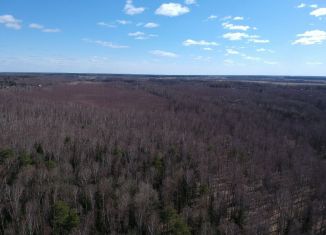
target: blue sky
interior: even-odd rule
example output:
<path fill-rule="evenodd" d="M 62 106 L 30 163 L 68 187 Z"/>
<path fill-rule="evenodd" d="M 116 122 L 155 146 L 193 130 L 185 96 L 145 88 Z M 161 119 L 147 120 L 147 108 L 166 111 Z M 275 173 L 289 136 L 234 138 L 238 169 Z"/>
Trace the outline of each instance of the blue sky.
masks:
<path fill-rule="evenodd" d="M 34 0 L 0 0 L 0 72 L 75 72 L 108 73 L 167 74 L 235 74 L 257 75 L 261 74 L 276 75 L 326 75 L 326 0 L 245 0 L 83 0 L 58 0 L 54 1 Z"/>

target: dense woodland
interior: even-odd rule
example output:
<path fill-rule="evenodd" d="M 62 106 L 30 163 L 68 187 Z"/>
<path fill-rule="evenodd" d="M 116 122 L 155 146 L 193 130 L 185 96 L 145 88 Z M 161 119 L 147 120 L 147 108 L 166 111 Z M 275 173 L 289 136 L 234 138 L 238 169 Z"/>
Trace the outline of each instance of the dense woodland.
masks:
<path fill-rule="evenodd" d="M 180 79 L 84 79 L 64 77 L 39 78 L 27 77 L 17 78 L 8 76 L 0 79 L 0 234 L 162 234 L 227 234 L 293 234 L 326 234 L 326 86 L 259 84 L 233 81 Z"/>

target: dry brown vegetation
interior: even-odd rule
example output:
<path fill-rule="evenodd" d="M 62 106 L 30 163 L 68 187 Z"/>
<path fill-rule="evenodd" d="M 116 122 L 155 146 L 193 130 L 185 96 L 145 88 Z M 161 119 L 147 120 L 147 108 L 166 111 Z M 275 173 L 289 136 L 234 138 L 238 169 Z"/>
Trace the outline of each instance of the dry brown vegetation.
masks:
<path fill-rule="evenodd" d="M 22 79 L 8 78 L 1 80 L 0 103 L 0 234 L 326 234 L 326 89 L 318 86 L 281 86 L 238 82 L 168 79 L 98 79 L 85 81 L 80 79 L 59 76 L 59 78 L 43 79 L 30 77 Z"/>

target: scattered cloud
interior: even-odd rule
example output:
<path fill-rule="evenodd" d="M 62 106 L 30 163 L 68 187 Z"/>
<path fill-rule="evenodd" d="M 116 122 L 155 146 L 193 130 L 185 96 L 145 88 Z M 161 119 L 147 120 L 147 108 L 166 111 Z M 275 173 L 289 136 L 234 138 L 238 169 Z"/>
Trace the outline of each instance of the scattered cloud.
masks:
<path fill-rule="evenodd" d="M 244 17 L 240 16 L 233 16 L 230 15 L 226 16 L 220 19 L 222 21 L 231 21 L 229 20 L 238 21 L 243 21 L 244 19 Z"/>
<path fill-rule="evenodd" d="M 314 8 L 318 8 L 318 5 L 316 4 L 306 5 L 308 4 L 303 3 L 299 4 L 296 8 L 308 8 L 306 7 Z"/>
<path fill-rule="evenodd" d="M 104 22 L 98 22 L 97 25 L 99 26 L 111 28 L 116 28 L 117 26 L 113 24 Z"/>
<path fill-rule="evenodd" d="M 266 49 L 262 48 L 260 48 L 255 50 L 258 52 L 266 52 Z"/>
<path fill-rule="evenodd" d="M 262 39 L 255 38 L 251 38 L 247 41 L 259 44 L 263 44 L 270 43 L 270 40 Z"/>
<path fill-rule="evenodd" d="M 240 52 L 236 50 L 232 49 L 226 49 L 226 55 L 236 55 L 240 54 Z"/>
<path fill-rule="evenodd" d="M 213 49 L 209 47 L 205 47 L 204 49 L 203 47 L 203 50 L 208 51 L 213 51 Z"/>
<path fill-rule="evenodd" d="M 226 16 L 224 17 L 219 20 L 224 21 L 231 20 L 232 18 L 232 16 Z"/>
<path fill-rule="evenodd" d="M 116 20 L 117 23 L 123 25 L 131 24 L 132 22 L 131 21 L 123 20 Z"/>
<path fill-rule="evenodd" d="M 145 8 L 143 7 L 136 7 L 133 5 L 133 1 L 131 0 L 127 0 L 124 8 L 124 12 L 129 15 L 134 15 L 143 13 L 145 10 Z"/>
<path fill-rule="evenodd" d="M 274 51 L 269 49 L 261 48 L 256 49 L 257 52 L 265 52 L 274 53 Z"/>
<path fill-rule="evenodd" d="M 43 25 L 35 23 L 31 23 L 29 26 L 29 28 L 36 29 L 46 33 L 56 33 L 61 32 L 61 30 L 57 28 L 45 28 Z"/>
<path fill-rule="evenodd" d="M 237 41 L 251 37 L 248 34 L 240 32 L 236 32 L 234 33 L 227 33 L 223 35 L 223 38 L 233 41 Z"/>
<path fill-rule="evenodd" d="M 54 29 L 50 28 L 46 28 L 42 30 L 42 32 L 49 33 L 56 33 L 61 32 L 61 30 L 57 28 L 52 28 Z"/>
<path fill-rule="evenodd" d="M 39 24 L 33 23 L 29 25 L 29 28 L 36 29 L 43 29 L 44 27 L 44 26 Z"/>
<path fill-rule="evenodd" d="M 190 10 L 189 8 L 178 3 L 164 3 L 166 4 L 162 4 L 155 12 L 155 14 L 160 15 L 171 17 L 174 17 L 182 15 L 190 12 Z"/>
<path fill-rule="evenodd" d="M 155 28 L 159 27 L 159 24 L 151 22 L 147 23 L 143 26 L 146 28 Z"/>
<path fill-rule="evenodd" d="M 261 59 L 262 58 L 250 56 L 243 54 L 242 53 L 242 57 L 247 60 L 256 61 L 260 61 Z"/>
<path fill-rule="evenodd" d="M 83 39 L 81 39 L 85 42 L 96 44 L 101 46 L 110 48 L 117 49 L 129 48 L 128 46 L 115 44 L 111 42 L 107 41 L 98 40 L 94 40 L 85 38 Z"/>
<path fill-rule="evenodd" d="M 178 57 L 178 55 L 172 52 L 165 51 L 159 50 L 153 50 L 149 52 L 151 53 L 150 54 L 161 57 L 165 57 L 174 58 Z"/>
<path fill-rule="evenodd" d="M 236 16 L 238 17 L 234 17 L 233 20 L 237 21 L 241 21 L 244 20 L 244 17 Z"/>
<path fill-rule="evenodd" d="M 139 32 L 129 33 L 128 36 L 136 37 L 145 35 L 145 33 L 138 31 Z"/>
<path fill-rule="evenodd" d="M 185 0 L 185 4 L 190 5 L 195 4 L 198 2 L 195 0 Z"/>
<path fill-rule="evenodd" d="M 210 15 L 206 20 L 215 20 L 219 17 L 215 15 Z"/>
<path fill-rule="evenodd" d="M 197 40 L 188 39 L 184 41 L 183 44 L 185 46 L 207 46 L 205 47 L 210 46 L 218 46 L 219 44 L 215 42 L 210 42 L 203 40 L 195 41 Z"/>
<path fill-rule="evenodd" d="M 153 37 L 157 37 L 157 35 L 153 34 L 147 34 L 143 32 L 137 31 L 138 32 L 129 33 L 128 36 L 133 37 L 135 38 L 133 39 L 140 40 L 144 40 L 149 39 Z"/>
<path fill-rule="evenodd" d="M 21 27 L 21 20 L 16 19 L 14 16 L 10 15 L 4 15 L 0 16 L 0 24 L 4 24 L 7 28 L 9 28 L 17 30 L 21 29 L 22 25 Z"/>
<path fill-rule="evenodd" d="M 297 8 L 305 8 L 307 5 L 304 3 L 302 3 L 298 5 Z"/>
<path fill-rule="evenodd" d="M 99 26 L 111 28 L 116 28 L 117 26 L 116 24 L 124 25 L 131 24 L 133 23 L 131 21 L 123 20 L 117 20 L 113 23 L 99 22 L 96 24 Z"/>
<path fill-rule="evenodd" d="M 315 10 L 310 13 L 310 15 L 317 17 L 324 16 L 326 15 L 326 8 L 319 8 Z"/>
<path fill-rule="evenodd" d="M 201 56 L 194 56 L 193 59 L 198 61 L 202 61 L 209 62 L 213 59 L 211 57 Z"/>
<path fill-rule="evenodd" d="M 292 43 L 294 45 L 309 45 L 320 44 L 324 41 L 326 40 L 326 31 L 318 30 L 313 30 L 311 31 L 307 31 L 302 34 L 298 34 L 297 37 L 299 38 Z"/>
<path fill-rule="evenodd" d="M 244 39 L 247 39 L 249 43 L 250 42 L 259 44 L 268 43 L 271 41 L 264 39 L 260 39 L 260 36 L 258 35 L 250 35 L 246 33 L 240 32 L 236 32 L 234 33 L 227 33 L 222 36 L 225 39 L 232 41 L 240 41 Z"/>
<path fill-rule="evenodd" d="M 261 61 L 261 58 L 259 57 L 250 56 L 244 53 L 242 53 L 237 50 L 231 48 L 227 48 L 226 50 L 226 54 L 225 54 L 226 56 L 233 55 L 237 55 L 241 57 L 246 60 L 253 61 Z"/>
<path fill-rule="evenodd" d="M 237 30 L 246 31 L 250 29 L 250 26 L 244 25 L 235 25 L 227 22 L 223 22 L 225 23 L 222 23 L 222 26 L 226 29 L 233 30 Z"/>

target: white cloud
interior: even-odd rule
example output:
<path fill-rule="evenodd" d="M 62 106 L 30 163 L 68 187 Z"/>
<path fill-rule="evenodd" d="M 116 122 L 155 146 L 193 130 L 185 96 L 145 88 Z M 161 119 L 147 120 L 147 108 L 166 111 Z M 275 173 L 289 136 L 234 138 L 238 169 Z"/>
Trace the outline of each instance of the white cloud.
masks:
<path fill-rule="evenodd" d="M 22 25 L 21 27 L 21 20 L 16 19 L 14 16 L 10 15 L 4 15 L 0 16 L 0 23 L 5 25 L 7 28 L 11 28 L 17 30 L 21 29 Z"/>
<path fill-rule="evenodd" d="M 232 16 L 226 16 L 221 19 L 219 20 L 224 21 L 232 19 Z"/>
<path fill-rule="evenodd" d="M 117 26 L 116 23 L 121 25 L 125 25 L 133 23 L 131 21 L 123 20 L 117 20 L 113 23 L 99 22 L 98 21 L 97 25 L 105 27 L 114 28 L 118 27 Z"/>
<path fill-rule="evenodd" d="M 135 38 L 133 39 L 140 40 L 144 40 L 149 39 L 153 37 L 157 37 L 157 35 L 153 34 L 147 34 L 143 32 L 137 31 L 138 32 L 129 33 L 128 36 L 133 37 Z"/>
<path fill-rule="evenodd" d="M 305 8 L 307 5 L 304 3 L 302 3 L 298 5 L 297 8 Z"/>
<path fill-rule="evenodd" d="M 204 49 L 203 47 L 203 50 L 208 51 L 213 51 L 213 49 L 209 47 L 205 47 Z"/>
<path fill-rule="evenodd" d="M 194 56 L 193 59 L 199 61 L 204 61 L 209 62 L 213 59 L 211 57 L 207 57 L 203 56 L 199 55 L 201 56 Z"/>
<path fill-rule="evenodd" d="M 195 0 L 185 0 L 185 4 L 190 5 L 195 4 L 198 2 Z"/>
<path fill-rule="evenodd" d="M 102 22 L 98 22 L 97 25 L 100 26 L 111 28 L 116 28 L 117 26 L 113 24 Z"/>
<path fill-rule="evenodd" d="M 160 15 L 166 16 L 173 17 L 179 16 L 190 12 L 190 10 L 189 8 L 178 3 L 164 3 L 166 4 L 162 4 L 155 12 L 155 14 Z"/>
<path fill-rule="evenodd" d="M 122 25 L 125 25 L 133 23 L 131 21 L 123 20 L 117 20 L 116 22 Z"/>
<path fill-rule="evenodd" d="M 36 29 L 43 29 L 44 27 L 44 26 L 39 24 L 33 23 L 29 25 L 29 28 Z"/>
<path fill-rule="evenodd" d="M 156 28 L 160 26 L 156 23 L 150 22 L 148 23 L 147 23 L 143 26 L 146 28 Z"/>
<path fill-rule="evenodd" d="M 269 49 L 261 48 L 256 49 L 257 52 L 265 52 L 274 53 L 274 51 Z"/>
<path fill-rule="evenodd" d="M 320 44 L 324 41 L 326 40 L 326 31 L 317 30 L 313 30 L 311 31 L 306 31 L 305 33 L 297 35 L 298 39 L 291 44 L 295 45 L 297 44 L 302 45 L 309 45 Z"/>
<path fill-rule="evenodd" d="M 96 44 L 101 46 L 110 48 L 117 49 L 128 48 L 128 46 L 115 44 L 113 43 L 108 41 L 94 40 L 89 39 L 85 38 L 85 39 L 82 40 L 89 43 L 91 43 Z"/>
<path fill-rule="evenodd" d="M 195 41 L 197 40 L 188 39 L 184 41 L 183 44 L 185 46 L 218 46 L 219 44 L 215 42 L 210 42 L 203 40 Z"/>
<path fill-rule="evenodd" d="M 175 58 L 179 56 L 178 55 L 172 52 L 165 51 L 159 50 L 153 50 L 149 52 L 151 53 L 151 54 L 156 56 L 163 57 Z"/>
<path fill-rule="evenodd" d="M 29 28 L 36 29 L 46 33 L 56 33 L 61 32 L 61 30 L 57 28 L 45 28 L 43 25 L 35 23 L 33 23 L 29 25 Z"/>
<path fill-rule="evenodd" d="M 310 15 L 317 17 L 324 16 L 326 15 L 326 8 L 319 8 L 315 10 L 310 13 Z"/>
<path fill-rule="evenodd" d="M 218 18 L 219 17 L 215 15 L 211 15 L 206 19 L 209 20 L 214 20 Z"/>
<path fill-rule="evenodd" d="M 259 44 L 265 44 L 271 42 L 269 40 L 263 39 L 252 38 L 248 40 L 250 41 L 248 42 L 251 42 Z"/>
<path fill-rule="evenodd" d="M 128 36 L 136 37 L 145 35 L 145 33 L 138 31 L 139 32 L 129 33 Z"/>
<path fill-rule="evenodd" d="M 46 28 L 42 30 L 42 32 L 49 33 L 56 33 L 61 32 L 61 30 L 57 28 L 52 28 L 54 29 L 50 28 Z"/>
<path fill-rule="evenodd" d="M 234 17 L 233 20 L 237 21 L 241 21 L 244 20 L 244 17 L 236 16 L 238 17 Z"/>
<path fill-rule="evenodd" d="M 316 4 L 306 5 L 308 4 L 302 3 L 298 5 L 297 8 L 304 8 L 308 7 L 313 8 L 318 8 L 318 5 Z"/>
<path fill-rule="evenodd" d="M 230 48 L 226 49 L 226 54 L 225 54 L 226 56 L 233 55 L 237 55 L 244 59 L 244 60 L 255 61 L 261 61 L 261 58 L 259 57 L 250 56 L 244 53 L 242 53 L 234 49 Z"/>
<path fill-rule="evenodd" d="M 226 56 L 233 55 L 237 55 L 246 60 L 253 61 L 261 61 L 261 58 L 260 57 L 256 57 L 250 56 L 244 53 L 242 53 L 234 49 L 230 48 L 226 49 L 226 54 L 225 54 Z"/>
<path fill-rule="evenodd" d="M 143 7 L 136 7 L 133 5 L 133 1 L 131 0 L 127 0 L 124 8 L 124 12 L 129 15 L 134 15 L 143 13 L 145 10 L 145 8 Z"/>
<path fill-rule="evenodd" d="M 239 32 L 234 32 L 236 33 L 227 33 L 223 35 L 223 38 L 233 41 L 237 41 L 240 40 L 251 37 L 248 34 Z"/>
<path fill-rule="evenodd" d="M 260 48 L 255 51 L 259 52 L 266 52 L 266 49 L 262 48 Z"/>
<path fill-rule="evenodd" d="M 240 32 L 237 32 L 233 33 L 227 33 L 223 35 L 223 38 L 232 41 L 239 41 L 244 39 L 248 39 L 249 42 L 256 43 L 260 43 L 260 44 L 264 43 L 268 43 L 271 41 L 264 39 L 260 39 L 260 36 L 256 35 L 251 35 L 244 33 Z"/>
<path fill-rule="evenodd" d="M 254 61 L 260 61 L 261 59 L 262 58 L 249 56 L 245 55 L 242 55 L 244 59 Z"/>
<path fill-rule="evenodd" d="M 240 54 L 237 50 L 231 49 L 226 49 L 226 51 L 227 53 L 225 54 L 230 55 L 236 55 Z"/>
<path fill-rule="evenodd" d="M 226 23 L 222 23 L 222 26 L 226 29 L 233 30 L 237 30 L 246 31 L 251 28 L 249 27 L 251 26 L 243 25 L 234 25 L 230 23 L 224 22 Z"/>
<path fill-rule="evenodd" d="M 142 36 L 138 36 L 133 39 L 138 40 L 145 40 L 150 38 L 148 37 Z"/>

